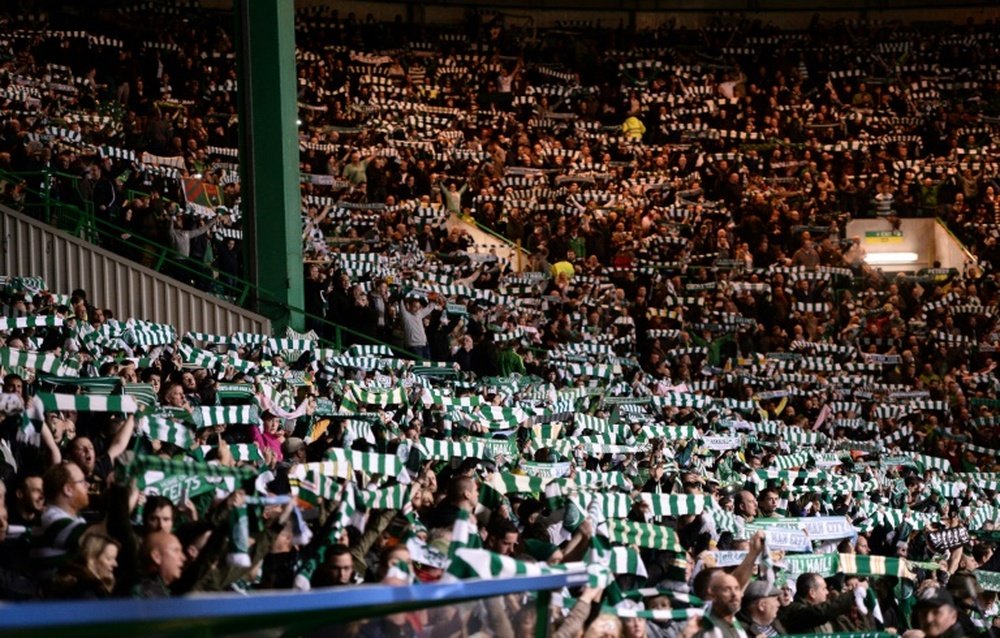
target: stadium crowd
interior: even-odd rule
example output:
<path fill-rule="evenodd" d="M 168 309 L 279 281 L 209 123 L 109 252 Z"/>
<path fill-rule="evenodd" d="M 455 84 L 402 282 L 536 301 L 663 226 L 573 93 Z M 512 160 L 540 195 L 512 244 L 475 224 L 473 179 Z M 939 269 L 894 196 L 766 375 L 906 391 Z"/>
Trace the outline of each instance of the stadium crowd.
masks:
<path fill-rule="evenodd" d="M 791 33 L 744 22 L 634 33 L 576 25 L 539 31 L 496 16 L 473 15 L 464 29 L 415 33 L 402 24 L 302 12 L 297 19 L 308 334 L 177 335 L 172 327 L 114 315 L 82 291 L 52 291 L 27 273 L 10 273 L 2 283 L 0 446 L 6 507 L 0 508 L 0 595 L 8 599 L 142 597 L 546 573 L 585 561 L 591 582 L 555 596 L 555 636 L 725 636 L 894 631 L 915 636 L 994 635 L 1000 586 L 996 350 L 997 118 L 1000 112 L 994 26 L 817 24 Z M 3 202 L 28 210 L 43 187 L 61 202 L 88 205 L 138 259 L 143 241 L 170 244 L 195 266 L 215 262 L 219 279 L 241 275 L 233 38 L 218 15 L 151 13 L 144 33 L 96 23 L 83 32 L 25 14 L 9 17 L 1 89 L 0 176 L 58 172 L 47 182 L 7 178 Z M 844 236 L 848 218 L 871 215 L 893 230 L 901 217 L 939 216 L 978 257 L 968 268 L 891 276 L 867 265 L 862 239 Z M 530 635 L 537 611 L 533 602 L 514 596 L 360 623 L 350 630 L 364 636 Z M 519 242 L 530 256 L 522 273 L 461 230 L 471 220 Z M 220 187 L 222 207 L 185 202 L 185 178 Z M 356 330 L 343 353 L 324 348 L 325 318 Z"/>

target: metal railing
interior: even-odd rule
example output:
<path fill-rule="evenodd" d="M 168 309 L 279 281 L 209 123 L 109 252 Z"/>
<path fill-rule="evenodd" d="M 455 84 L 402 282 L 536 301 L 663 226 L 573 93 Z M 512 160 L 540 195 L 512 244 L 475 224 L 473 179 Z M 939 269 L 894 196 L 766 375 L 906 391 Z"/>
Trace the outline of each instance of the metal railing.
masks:
<path fill-rule="evenodd" d="M 19 204 L 22 212 L 77 237 L 116 252 L 129 251 L 138 262 L 154 270 L 195 286 L 204 292 L 243 307 L 254 300 L 282 308 L 288 312 L 303 316 L 310 324 L 322 328 L 321 341 L 340 350 L 347 341 L 388 346 L 401 356 L 416 359 L 416 355 L 391 343 L 386 343 L 371 335 L 353 329 L 279 300 L 275 295 L 246 279 L 220 270 L 210 264 L 196 264 L 182 255 L 178 251 L 96 215 L 91 201 L 86 198 L 80 188 L 81 177 L 55 171 L 15 172 L 0 170 L 0 181 L 25 182 L 25 200 Z M 63 201 L 53 197 L 53 187 L 56 179 L 72 181 L 72 191 L 79 198 L 78 202 Z M 130 196 L 146 194 L 135 191 L 128 191 Z"/>
<path fill-rule="evenodd" d="M 587 573 L 580 563 L 567 566 L 566 571 L 542 575 L 394 586 L 380 584 L 320 589 L 308 592 L 282 591 L 263 591 L 247 595 L 220 593 L 154 600 L 58 601 L 19 603 L 5 606 L 2 635 L 45 636 L 68 631 L 79 637 L 119 635 L 167 636 L 193 633 L 200 636 L 219 636 L 266 632 L 276 635 L 344 635 L 348 623 L 366 619 L 377 620 L 390 615 L 526 592 L 534 592 L 537 614 L 534 635 L 540 638 L 548 635 L 550 627 L 550 606 L 553 590 L 587 584 Z"/>

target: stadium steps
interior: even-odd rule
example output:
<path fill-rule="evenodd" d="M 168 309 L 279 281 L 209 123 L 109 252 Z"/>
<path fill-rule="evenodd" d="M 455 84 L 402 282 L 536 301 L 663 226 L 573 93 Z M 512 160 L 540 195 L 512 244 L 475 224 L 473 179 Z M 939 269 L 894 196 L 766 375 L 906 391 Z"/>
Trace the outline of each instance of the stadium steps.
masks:
<path fill-rule="evenodd" d="M 456 226 L 467 231 L 475 243 L 469 250 L 469 254 L 495 254 L 499 257 L 509 261 L 513 270 L 518 273 L 528 266 L 528 261 L 530 257 L 530 253 L 507 238 L 481 225 L 470 219 L 464 219 L 453 213 L 445 224 L 449 229 Z"/>

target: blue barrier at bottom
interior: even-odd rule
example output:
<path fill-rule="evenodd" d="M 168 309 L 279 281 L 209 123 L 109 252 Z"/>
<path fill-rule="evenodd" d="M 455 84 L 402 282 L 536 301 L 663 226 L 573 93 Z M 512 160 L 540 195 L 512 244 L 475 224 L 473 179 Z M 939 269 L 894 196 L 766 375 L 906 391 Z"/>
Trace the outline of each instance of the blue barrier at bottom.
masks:
<path fill-rule="evenodd" d="M 300 592 L 273 591 L 250 594 L 207 594 L 181 598 L 150 600 L 69 601 L 10 604 L 0 605 L 0 636 L 52 636 L 52 632 L 71 630 L 74 638 L 122 636 L 219 636 L 271 630 L 277 636 L 324 635 L 324 627 L 370 618 L 520 592 L 547 591 L 585 584 L 588 574 L 582 570 L 548 575 L 403 586 L 367 585 Z"/>

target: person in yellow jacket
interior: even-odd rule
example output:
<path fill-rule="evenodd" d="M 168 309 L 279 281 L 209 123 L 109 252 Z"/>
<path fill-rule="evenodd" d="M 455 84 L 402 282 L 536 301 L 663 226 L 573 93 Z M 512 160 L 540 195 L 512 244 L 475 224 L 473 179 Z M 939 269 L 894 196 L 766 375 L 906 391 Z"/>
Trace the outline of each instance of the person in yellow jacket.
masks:
<path fill-rule="evenodd" d="M 646 128 L 640 119 L 634 116 L 630 116 L 622 123 L 622 129 L 627 138 L 637 140 L 641 140 L 642 136 L 646 132 Z"/>
<path fill-rule="evenodd" d="M 561 261 L 552 265 L 550 272 L 553 277 L 557 277 L 563 275 L 568 279 L 572 279 L 575 275 L 575 269 L 572 263 L 565 261 Z"/>

